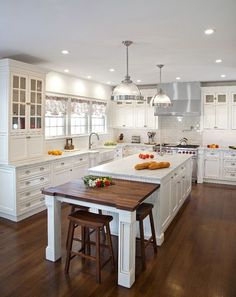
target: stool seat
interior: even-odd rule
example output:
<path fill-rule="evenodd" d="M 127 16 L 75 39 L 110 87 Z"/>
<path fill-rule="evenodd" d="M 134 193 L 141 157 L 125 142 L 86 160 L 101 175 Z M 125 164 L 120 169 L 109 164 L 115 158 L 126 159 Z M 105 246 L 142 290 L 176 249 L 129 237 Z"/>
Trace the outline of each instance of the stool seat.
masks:
<path fill-rule="evenodd" d="M 75 212 L 70 214 L 68 217 L 68 219 L 74 222 L 84 226 L 93 228 L 96 227 L 104 227 L 104 225 L 112 221 L 113 219 L 113 217 L 108 215 L 103 215 L 90 212 L 88 212 L 81 210 L 79 210 Z"/>
<path fill-rule="evenodd" d="M 76 256 L 80 256 L 84 258 L 96 261 L 96 272 L 97 282 L 100 283 L 101 281 L 101 269 L 107 262 L 111 261 L 114 269 L 115 263 L 113 250 L 109 223 L 111 222 L 113 218 L 112 216 L 93 213 L 89 212 L 86 210 L 80 210 L 80 209 L 68 215 L 69 223 L 69 227 L 68 231 L 66 248 L 67 250 L 67 254 L 65 268 L 65 273 L 69 273 L 70 261 Z M 105 229 L 106 227 L 106 231 L 105 235 L 107 240 L 107 244 L 103 244 L 103 246 L 109 249 L 110 257 L 101 265 L 100 248 L 100 231 Z M 79 251 L 75 251 L 72 249 L 73 245 L 73 241 L 77 241 L 82 243 L 82 247 Z M 81 238 L 74 237 L 74 231 L 76 227 L 81 227 Z M 90 241 L 90 236 L 91 232 L 89 232 L 90 227 L 96 233 L 96 237 L 95 242 Z M 95 256 L 90 255 L 90 245 L 94 244 L 96 248 Z M 86 245 L 88 245 L 88 252 L 86 252 Z"/>
<path fill-rule="evenodd" d="M 154 245 L 153 246 L 154 252 L 155 254 L 157 252 L 156 239 L 154 223 L 152 212 L 153 205 L 149 203 L 141 203 L 136 210 L 136 219 L 139 223 L 140 235 L 141 247 L 141 251 L 142 265 L 143 271 L 146 267 L 145 258 L 145 248 L 150 244 Z M 152 234 L 150 238 L 146 240 L 144 236 L 144 228 L 143 223 L 144 219 L 148 216 L 149 216 L 150 225 Z"/>
<path fill-rule="evenodd" d="M 77 210 L 80 210 L 89 211 L 89 207 L 78 205 L 70 203 L 69 205 L 71 206 L 71 212 L 73 212 Z"/>
<path fill-rule="evenodd" d="M 144 219 L 148 214 L 149 216 L 149 214 L 153 207 L 153 205 L 148 203 L 143 203 L 139 205 L 136 211 L 136 220 Z"/>

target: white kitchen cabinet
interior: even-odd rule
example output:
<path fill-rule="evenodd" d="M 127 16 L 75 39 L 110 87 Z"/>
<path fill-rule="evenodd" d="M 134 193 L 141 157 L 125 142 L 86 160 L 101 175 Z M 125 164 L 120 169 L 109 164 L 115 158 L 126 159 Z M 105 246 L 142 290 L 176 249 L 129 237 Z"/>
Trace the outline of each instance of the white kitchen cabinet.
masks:
<path fill-rule="evenodd" d="M 227 93 L 212 93 L 207 92 L 203 94 L 204 102 L 204 114 L 203 118 L 204 124 L 204 129 L 227 129 L 228 127 L 228 108 Z"/>
<path fill-rule="evenodd" d="M 113 102 L 113 126 L 115 127 L 130 128 L 134 127 L 134 114 L 133 109 L 134 103 L 130 101 L 121 102 L 117 101 L 119 102 Z"/>
<path fill-rule="evenodd" d="M 216 157 L 207 157 L 205 158 L 204 167 L 204 176 L 208 178 L 219 178 L 220 176 L 220 160 L 218 156 Z"/>
<path fill-rule="evenodd" d="M 135 106 L 134 111 L 135 124 L 134 127 L 139 128 L 145 128 L 147 127 L 146 122 L 146 102 L 144 101 L 139 101 L 141 102 L 136 102 Z"/>
<path fill-rule="evenodd" d="M 175 177 L 175 175 L 171 176 L 171 212 L 174 213 L 177 211 L 178 207 L 178 199 L 177 186 L 178 178 L 177 173 Z"/>
<path fill-rule="evenodd" d="M 232 104 L 231 117 L 231 127 L 232 129 L 236 129 L 236 93 L 232 93 L 231 95 L 232 97 L 231 96 L 232 102 L 231 100 Z"/>
<path fill-rule="evenodd" d="M 0 62 L 0 90 L 1 102 L 0 117 L 1 145 L 2 149 L 0 153 L 0 162 L 4 163 L 8 163 L 12 161 L 20 160 L 37 157 L 43 154 L 44 134 L 43 115 L 45 87 L 44 85 L 46 72 L 35 66 L 28 64 L 8 59 L 2 59 Z"/>
<path fill-rule="evenodd" d="M 44 140 L 42 135 L 15 135 L 17 136 L 12 136 L 10 137 L 9 146 L 10 151 L 11 161 L 16 161 L 24 159 L 31 158 L 39 157 L 43 154 L 44 146 Z"/>

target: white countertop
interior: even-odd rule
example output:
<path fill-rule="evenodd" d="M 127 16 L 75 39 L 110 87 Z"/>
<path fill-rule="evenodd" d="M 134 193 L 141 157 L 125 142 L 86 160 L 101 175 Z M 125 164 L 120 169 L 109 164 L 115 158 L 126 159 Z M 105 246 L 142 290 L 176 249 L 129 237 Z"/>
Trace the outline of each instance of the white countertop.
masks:
<path fill-rule="evenodd" d="M 154 152 L 155 159 L 147 159 L 143 160 L 138 157 L 139 153 L 125 158 L 113 161 L 109 163 L 97 166 L 89 169 L 89 174 L 97 175 L 95 174 L 101 175 L 127 179 L 132 178 L 138 180 L 154 180 L 157 182 L 159 182 L 187 160 L 192 157 L 189 155 L 168 155 L 160 156 Z M 139 163 L 147 162 L 151 160 L 152 161 L 162 162 L 163 161 L 170 162 L 170 167 L 156 170 L 135 170 L 134 166 Z"/>
<path fill-rule="evenodd" d="M 207 150 L 222 151 L 235 151 L 236 153 L 236 150 L 234 149 L 228 148 L 230 147 L 225 147 L 213 148 L 209 148 L 205 146 L 201 146 L 203 147 L 199 147 L 198 150 Z"/>

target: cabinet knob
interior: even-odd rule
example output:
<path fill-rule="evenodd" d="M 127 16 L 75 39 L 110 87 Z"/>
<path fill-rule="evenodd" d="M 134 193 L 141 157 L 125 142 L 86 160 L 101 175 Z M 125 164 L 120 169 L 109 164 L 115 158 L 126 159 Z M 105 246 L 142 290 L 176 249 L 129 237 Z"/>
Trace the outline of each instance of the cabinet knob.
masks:
<path fill-rule="evenodd" d="M 44 181 L 44 177 L 42 177 L 41 176 L 40 181 Z"/>
<path fill-rule="evenodd" d="M 32 204 L 29 202 L 24 205 L 27 207 L 28 207 Z"/>
<path fill-rule="evenodd" d="M 185 176 L 182 176 L 183 179 L 185 179 Z"/>
<path fill-rule="evenodd" d="M 26 136 L 26 139 L 30 139 L 32 137 L 30 136 Z"/>
<path fill-rule="evenodd" d="M 30 194 L 32 193 L 28 192 L 24 195 L 26 196 L 30 196 Z"/>
<path fill-rule="evenodd" d="M 44 167 L 42 167 L 41 166 L 40 171 L 43 171 L 44 169 Z"/>
<path fill-rule="evenodd" d="M 234 177 L 236 175 L 233 173 L 229 174 Z"/>
<path fill-rule="evenodd" d="M 28 170 L 24 172 L 27 174 L 30 174 L 30 170 Z"/>
<path fill-rule="evenodd" d="M 71 172 L 74 170 L 70 169 Z"/>
<path fill-rule="evenodd" d="M 45 199 L 43 196 L 41 199 L 40 197 L 40 201 L 44 201 Z"/>
<path fill-rule="evenodd" d="M 26 181 L 25 184 L 28 185 L 32 182 L 29 181 Z"/>
<path fill-rule="evenodd" d="M 62 162 L 61 164 L 63 167 L 64 163 L 64 162 Z"/>
<path fill-rule="evenodd" d="M 81 161 L 84 159 L 82 158 L 78 159 Z"/>
<path fill-rule="evenodd" d="M 235 166 L 235 163 L 231 163 L 232 166 Z"/>

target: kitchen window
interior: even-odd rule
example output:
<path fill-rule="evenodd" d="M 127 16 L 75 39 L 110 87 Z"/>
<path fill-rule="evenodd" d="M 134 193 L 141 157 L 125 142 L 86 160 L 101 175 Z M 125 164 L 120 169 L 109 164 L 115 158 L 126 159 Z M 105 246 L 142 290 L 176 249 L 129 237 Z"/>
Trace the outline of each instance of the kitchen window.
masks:
<path fill-rule="evenodd" d="M 72 98 L 66 97 L 52 96 L 46 95 L 45 122 L 45 137 L 48 138 L 57 137 L 82 135 L 86 135 L 92 132 L 102 133 L 106 133 L 106 109 L 107 103 L 103 101 L 85 99 L 83 98 Z"/>
<path fill-rule="evenodd" d="M 66 134 L 66 126 L 68 111 L 68 98 L 61 97 L 55 96 L 46 96 L 45 118 L 45 136 L 46 138 L 55 137 L 65 136 Z"/>

